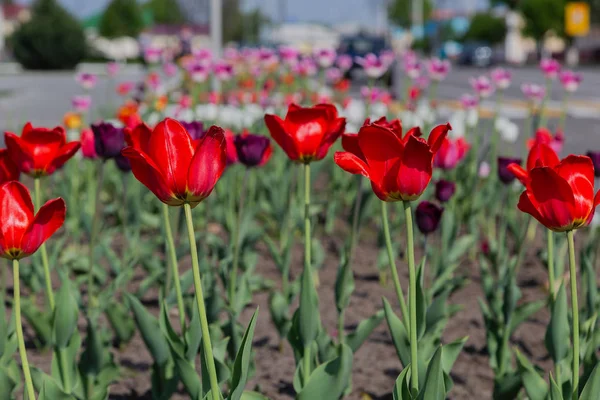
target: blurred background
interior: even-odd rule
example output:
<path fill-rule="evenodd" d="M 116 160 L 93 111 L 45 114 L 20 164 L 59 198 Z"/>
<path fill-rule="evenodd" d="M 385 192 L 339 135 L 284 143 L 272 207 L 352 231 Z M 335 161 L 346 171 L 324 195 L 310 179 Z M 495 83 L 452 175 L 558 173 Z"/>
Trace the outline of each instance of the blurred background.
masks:
<path fill-rule="evenodd" d="M 521 65 L 537 60 L 542 55 L 551 55 L 570 64 L 600 62 L 600 0 L 570 2 L 559 0 L 0 0 L 0 59 L 5 63 L 3 68 L 52 69 L 74 68 L 79 63 L 112 60 L 141 62 L 141 49 L 150 44 L 180 52 L 209 47 L 218 52 L 224 46 L 232 43 L 241 46 L 269 46 L 290 45 L 306 51 L 316 47 L 332 47 L 352 55 L 389 48 L 399 52 L 410 47 L 426 54 L 451 59 L 460 64 L 482 66 L 499 63 Z M 64 37 L 63 41 L 47 41 L 44 37 Z"/>

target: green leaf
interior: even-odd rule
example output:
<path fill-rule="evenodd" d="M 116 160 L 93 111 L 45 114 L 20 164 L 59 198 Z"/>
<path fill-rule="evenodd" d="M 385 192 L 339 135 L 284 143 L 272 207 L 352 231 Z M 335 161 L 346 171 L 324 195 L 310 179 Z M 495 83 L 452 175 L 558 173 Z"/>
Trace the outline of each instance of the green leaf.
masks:
<path fill-rule="evenodd" d="M 244 391 L 241 396 L 241 400 L 270 400 L 269 398 L 257 392 L 253 391 Z"/>
<path fill-rule="evenodd" d="M 116 335 L 118 343 L 128 343 L 135 333 L 135 324 L 126 307 L 121 302 L 111 302 L 106 308 L 105 313 L 110 324 Z"/>
<path fill-rule="evenodd" d="M 419 394 L 418 400 L 445 400 L 446 395 L 444 375 L 442 365 L 442 356 L 443 350 L 441 346 L 439 346 L 429 364 L 424 384 Z"/>
<path fill-rule="evenodd" d="M 349 255 L 343 254 L 337 273 L 335 284 L 335 299 L 338 312 L 340 312 L 348 307 L 351 295 L 355 288 L 353 273 L 349 260 Z"/>
<path fill-rule="evenodd" d="M 546 300 L 539 300 L 533 302 L 525 303 L 517 307 L 514 312 L 512 318 L 510 326 L 510 330 L 511 334 L 516 330 L 521 323 L 525 321 L 539 310 L 546 305 Z"/>
<path fill-rule="evenodd" d="M 373 315 L 367 319 L 361 321 L 356 328 L 354 332 L 350 333 L 346 338 L 346 344 L 350 347 L 353 352 L 357 351 L 376 327 L 380 325 L 385 315 L 384 310 L 379 310 Z"/>
<path fill-rule="evenodd" d="M 600 368 L 598 363 L 594 368 L 583 389 L 579 398 L 579 400 L 594 400 L 598 399 L 598 395 L 600 392 Z"/>
<path fill-rule="evenodd" d="M 343 344 L 338 357 L 321 365 L 312 372 L 306 384 L 298 394 L 295 400 L 335 399 L 337 399 L 342 395 L 349 384 L 352 370 L 352 351 L 347 345 Z"/>
<path fill-rule="evenodd" d="M 551 386 L 550 391 L 550 400 L 564 400 L 562 393 L 560 388 L 554 379 L 551 372 L 550 377 Z"/>
<path fill-rule="evenodd" d="M 240 400 L 241 397 L 248 379 L 252 347 L 252 340 L 258 314 L 258 308 L 254 313 L 246 330 L 234 362 L 231 384 L 231 390 L 227 400 Z"/>
<path fill-rule="evenodd" d="M 76 299 L 71 293 L 70 288 L 70 284 L 68 281 L 64 281 L 56 296 L 56 303 L 53 318 L 53 342 L 56 347 L 63 348 L 67 346 L 77 326 L 78 312 L 78 307 Z"/>
<path fill-rule="evenodd" d="M 465 336 L 443 346 L 442 359 L 442 363 L 443 369 L 445 373 L 450 374 L 452 368 L 462 349 L 464 345 L 468 339 L 468 336 Z"/>
<path fill-rule="evenodd" d="M 521 378 L 527 394 L 531 400 L 544 400 L 548 394 L 548 387 L 546 383 L 528 359 L 520 353 L 519 349 L 515 349 L 515 353 L 519 366 L 519 370 L 521 374 Z"/>
<path fill-rule="evenodd" d="M 501 377 L 497 377 L 494 382 L 494 386 L 493 397 L 494 400 L 509 400 L 516 399 L 518 394 L 522 387 L 522 382 L 520 374 L 516 373 L 508 373 Z"/>
<path fill-rule="evenodd" d="M 312 269 L 311 267 L 305 267 L 302 276 L 300 296 L 300 302 L 298 310 L 298 328 L 299 336 L 304 347 L 308 346 L 316 339 L 320 323 L 320 319 L 318 305 L 318 296 L 315 289 L 313 280 Z"/>
<path fill-rule="evenodd" d="M 395 381 L 394 390 L 392 394 L 393 396 L 393 400 L 412 400 L 412 396 L 410 395 L 409 382 L 408 384 L 409 377 L 408 373 L 410 370 L 410 364 L 404 368 Z"/>
<path fill-rule="evenodd" d="M 567 298 L 564 284 L 561 284 L 556 296 L 556 298 L 553 302 L 551 308 L 551 316 L 545 336 L 545 341 L 546 347 L 555 364 L 561 361 L 568 355 L 570 331 L 569 327 Z"/>
<path fill-rule="evenodd" d="M 476 238 L 474 235 L 467 235 L 457 239 L 452 243 L 447 255 L 446 259 L 448 264 L 452 264 L 456 262 L 475 244 Z"/>
<path fill-rule="evenodd" d="M 408 334 L 403 324 L 393 311 L 387 299 L 383 298 L 383 302 L 385 317 L 389 328 L 392 341 L 396 349 L 397 354 L 403 366 L 410 364 L 410 346 Z"/>
<path fill-rule="evenodd" d="M 129 305 L 133 312 L 135 320 L 143 340 L 156 363 L 162 366 L 168 361 L 170 355 L 169 346 L 164 336 L 161 332 L 158 322 L 155 317 L 150 314 L 143 306 L 138 299 L 129 293 L 124 294 L 129 304 Z"/>
<path fill-rule="evenodd" d="M 417 276 L 416 305 L 417 310 L 416 314 L 417 320 L 417 335 L 418 339 L 422 338 L 425 332 L 426 324 L 426 318 L 427 302 L 424 294 L 423 285 L 423 273 L 426 260 L 424 256 L 419 267 Z"/>
<path fill-rule="evenodd" d="M 47 313 L 43 313 L 30 301 L 22 298 L 21 307 L 22 314 L 34 330 L 38 339 L 44 344 L 48 344 L 51 343 L 52 337 L 52 325 L 50 320 L 51 314 Z"/>
<path fill-rule="evenodd" d="M 10 399 L 14 398 L 13 393 L 17 385 L 17 384 L 10 375 L 9 371 L 3 366 L 0 366 L 0 399 Z"/>
<path fill-rule="evenodd" d="M 195 370 L 193 362 L 186 359 L 180 354 L 175 349 L 172 353 L 177 373 L 190 397 L 193 400 L 197 400 L 202 398 L 202 382 L 196 370 Z"/>

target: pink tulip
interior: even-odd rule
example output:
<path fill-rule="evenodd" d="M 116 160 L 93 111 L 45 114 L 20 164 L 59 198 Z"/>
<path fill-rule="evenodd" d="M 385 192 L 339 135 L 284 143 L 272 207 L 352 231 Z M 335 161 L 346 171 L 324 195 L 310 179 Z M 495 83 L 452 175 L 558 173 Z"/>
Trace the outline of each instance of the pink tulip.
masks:
<path fill-rule="evenodd" d="M 334 63 L 336 59 L 337 54 L 335 50 L 331 48 L 323 48 L 317 49 L 314 53 L 314 57 L 317 63 L 320 67 L 325 69 L 331 67 Z"/>
<path fill-rule="evenodd" d="M 144 59 L 147 63 L 152 64 L 154 64 L 159 63 L 162 57 L 162 51 L 159 47 L 149 46 L 144 49 Z"/>
<path fill-rule="evenodd" d="M 167 77 L 172 77 L 176 75 L 178 70 L 178 66 L 174 63 L 173 62 L 170 62 L 163 64 L 163 71 Z"/>
<path fill-rule="evenodd" d="M 578 88 L 582 80 L 582 75 L 571 70 L 565 70 L 560 73 L 559 78 L 562 85 L 564 89 L 568 92 L 575 92 Z"/>
<path fill-rule="evenodd" d="M 97 82 L 97 76 L 93 74 L 89 73 L 81 73 L 76 76 L 76 80 L 81 86 L 83 88 L 87 90 L 91 90 L 92 89 L 96 86 Z"/>
<path fill-rule="evenodd" d="M 118 74 L 120 67 L 120 65 L 116 62 L 108 62 L 106 66 L 107 73 L 109 77 L 113 77 Z"/>
<path fill-rule="evenodd" d="M 208 78 L 210 72 L 209 68 L 205 65 L 201 63 L 195 63 L 187 70 L 192 80 L 197 83 L 201 83 L 205 82 Z"/>
<path fill-rule="evenodd" d="M 82 130 L 80 138 L 82 153 L 84 158 L 93 159 L 97 158 L 97 154 L 95 150 L 95 144 L 94 133 L 90 128 Z"/>
<path fill-rule="evenodd" d="M 541 102 L 545 95 L 546 91 L 544 87 L 540 85 L 532 83 L 525 83 L 521 85 L 521 89 L 524 95 L 530 100 L 537 102 Z"/>
<path fill-rule="evenodd" d="M 344 72 L 345 72 L 351 69 L 353 65 L 353 60 L 351 56 L 346 54 L 342 54 L 337 57 L 336 64 L 339 69 Z"/>
<path fill-rule="evenodd" d="M 408 77 L 414 80 L 418 78 L 422 75 L 422 70 L 421 65 L 417 58 L 408 58 L 408 57 L 403 60 L 403 68 Z"/>
<path fill-rule="evenodd" d="M 297 49 L 291 46 L 280 46 L 279 49 L 279 53 L 280 57 L 284 64 L 285 64 L 291 67 L 297 65 L 298 61 L 299 53 Z"/>
<path fill-rule="evenodd" d="M 477 97 L 470 94 L 463 94 L 460 99 L 462 107 L 467 110 L 471 110 L 477 108 L 478 104 L 478 100 Z"/>
<path fill-rule="evenodd" d="M 326 70 L 325 73 L 326 80 L 331 83 L 335 83 L 342 79 L 343 75 L 342 71 L 337 68 L 333 67 Z"/>
<path fill-rule="evenodd" d="M 80 112 L 80 113 L 88 111 L 91 105 L 92 100 L 90 96 L 88 95 L 75 95 L 72 99 L 72 107 L 73 107 L 75 111 Z"/>
<path fill-rule="evenodd" d="M 490 74 L 492 80 L 495 85 L 498 89 L 503 90 L 507 89 L 510 85 L 512 76 L 511 72 L 503 68 L 499 67 L 492 70 Z"/>
<path fill-rule="evenodd" d="M 427 63 L 427 67 L 429 75 L 432 80 L 440 82 L 440 81 L 444 80 L 450 71 L 451 66 L 449 60 L 441 60 L 436 57 L 430 59 Z"/>
<path fill-rule="evenodd" d="M 221 81 L 228 81 L 232 78 L 234 73 L 233 68 L 231 64 L 225 61 L 218 61 L 213 68 L 214 73 L 217 79 Z"/>
<path fill-rule="evenodd" d="M 374 53 L 370 53 L 363 57 L 356 57 L 355 59 L 356 63 L 360 65 L 364 70 L 368 77 L 375 79 L 379 78 L 385 74 L 389 67 L 389 64 L 384 63 L 381 58 L 377 57 Z"/>
<path fill-rule="evenodd" d="M 491 96 L 494 92 L 494 88 L 490 80 L 485 76 L 481 76 L 476 78 L 470 77 L 469 81 L 472 87 L 477 94 L 479 98 L 487 98 Z"/>
<path fill-rule="evenodd" d="M 556 79 L 560 71 L 561 67 L 560 63 L 556 60 L 551 58 L 545 58 L 540 61 L 540 68 L 542 72 L 547 79 Z"/>

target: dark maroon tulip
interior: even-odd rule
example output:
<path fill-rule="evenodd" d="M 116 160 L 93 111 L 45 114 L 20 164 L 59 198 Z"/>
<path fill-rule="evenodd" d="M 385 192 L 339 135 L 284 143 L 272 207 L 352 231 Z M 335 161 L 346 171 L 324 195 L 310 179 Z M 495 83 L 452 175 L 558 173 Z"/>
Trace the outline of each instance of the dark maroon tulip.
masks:
<path fill-rule="evenodd" d="M 127 158 L 120 154 L 116 157 L 115 158 L 115 162 L 117 166 L 120 170 L 124 172 L 128 172 L 131 171 L 131 166 L 128 158 Z"/>
<path fill-rule="evenodd" d="M 125 146 L 124 132 L 122 128 L 118 128 L 109 123 L 103 122 L 96 124 L 92 124 L 91 128 L 94 134 L 95 151 L 97 155 L 105 160 L 120 156 L 122 150 Z"/>
<path fill-rule="evenodd" d="M 234 144 L 236 149 L 238 161 L 248 167 L 262 166 L 267 162 L 271 155 L 272 151 L 270 141 L 267 137 L 263 136 L 246 133 L 234 137 Z"/>
<path fill-rule="evenodd" d="M 507 168 L 511 164 L 515 164 L 520 165 L 522 161 L 520 158 L 498 157 L 497 161 L 498 163 L 498 176 L 501 182 L 505 184 L 509 184 L 513 182 L 516 176 Z"/>
<path fill-rule="evenodd" d="M 587 155 L 591 159 L 594 166 L 594 173 L 596 178 L 600 178 L 600 151 L 589 151 L 588 150 Z"/>
<path fill-rule="evenodd" d="M 440 180 L 436 182 L 435 189 L 435 196 L 437 200 L 443 203 L 449 201 L 455 192 L 456 186 L 454 182 L 445 180 Z"/>
<path fill-rule="evenodd" d="M 444 209 L 430 202 L 426 201 L 421 201 L 416 209 L 416 222 L 419 229 L 423 234 L 427 235 L 435 231 L 439 224 Z"/>
<path fill-rule="evenodd" d="M 189 134 L 192 138 L 194 140 L 198 140 L 205 136 L 206 131 L 204 130 L 204 126 L 202 122 L 198 121 L 184 122 L 186 121 L 180 121 L 181 124 Z"/>

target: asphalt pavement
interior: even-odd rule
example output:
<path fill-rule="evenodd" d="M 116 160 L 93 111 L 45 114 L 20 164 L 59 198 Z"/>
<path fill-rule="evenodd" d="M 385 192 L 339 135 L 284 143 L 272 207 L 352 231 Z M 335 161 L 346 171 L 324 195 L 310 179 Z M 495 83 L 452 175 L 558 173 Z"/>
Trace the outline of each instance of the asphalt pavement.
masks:
<path fill-rule="evenodd" d="M 61 123 L 62 117 L 71 107 L 71 97 L 83 92 L 75 81 L 73 72 L 23 72 L 19 73 L 0 74 L 0 131 L 11 130 L 19 131 L 25 121 L 30 121 L 35 125 L 44 125 L 49 126 Z M 578 92 L 571 96 L 568 108 L 565 151 L 571 153 L 582 153 L 591 149 L 600 150 L 600 69 L 582 68 L 583 82 Z M 520 87 L 522 83 L 530 82 L 544 84 L 544 78 L 535 67 L 513 68 L 513 83 L 505 94 L 502 114 L 522 126 L 527 114 L 527 104 L 524 100 Z M 482 69 L 454 67 L 447 79 L 438 86 L 437 95 L 443 118 L 458 106 L 457 100 L 462 94 L 471 92 L 469 78 L 484 74 L 488 71 Z M 116 81 L 101 75 L 96 87 L 90 92 L 93 100 L 92 120 L 100 115 L 99 110 L 117 101 L 117 96 L 114 92 Z M 563 91 L 558 82 L 555 82 L 549 104 L 551 118 L 549 122 L 550 126 L 557 125 L 557 117 L 562 106 Z M 132 69 L 119 74 L 117 81 L 138 80 L 141 75 L 140 70 Z M 494 104 L 493 99 L 483 103 L 483 108 L 491 114 Z"/>

